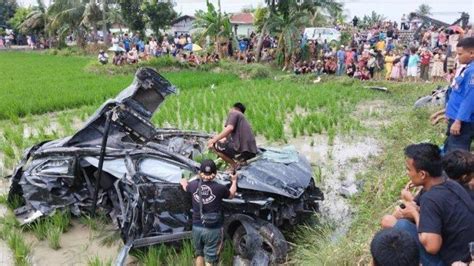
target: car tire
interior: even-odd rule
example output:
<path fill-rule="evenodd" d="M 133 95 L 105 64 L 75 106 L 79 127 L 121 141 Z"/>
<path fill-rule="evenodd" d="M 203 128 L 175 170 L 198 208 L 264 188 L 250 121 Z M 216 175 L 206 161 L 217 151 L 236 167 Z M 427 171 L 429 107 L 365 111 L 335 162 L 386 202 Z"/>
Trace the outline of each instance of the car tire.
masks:
<path fill-rule="evenodd" d="M 272 264 L 279 263 L 283 263 L 287 260 L 288 247 L 287 243 L 283 235 L 277 227 L 270 223 L 265 223 L 259 228 L 258 232 L 262 238 L 262 247 L 249 247 L 252 245 L 247 245 L 247 241 L 251 241 L 248 236 L 244 226 L 239 226 L 233 234 L 232 239 L 233 244 L 235 253 L 243 258 L 251 261 L 253 257 L 258 249 L 261 248 L 268 253 L 270 262 Z"/>

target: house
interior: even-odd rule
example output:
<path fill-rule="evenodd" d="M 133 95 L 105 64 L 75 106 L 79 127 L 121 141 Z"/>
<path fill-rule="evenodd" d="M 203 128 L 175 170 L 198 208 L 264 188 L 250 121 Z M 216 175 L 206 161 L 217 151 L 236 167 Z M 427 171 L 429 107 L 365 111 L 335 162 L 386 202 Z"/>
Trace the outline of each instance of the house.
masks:
<path fill-rule="evenodd" d="M 171 34 L 178 34 L 176 35 L 185 34 L 190 34 L 190 30 L 191 32 L 193 28 L 193 23 L 195 19 L 193 16 L 186 15 L 179 17 L 171 22 L 172 25 L 170 30 L 169 30 Z"/>
<path fill-rule="evenodd" d="M 237 36 L 242 36 L 249 37 L 252 32 L 255 32 L 254 21 L 254 15 L 251 13 L 235 13 L 231 15 L 230 20 L 234 30 L 234 34 Z"/>

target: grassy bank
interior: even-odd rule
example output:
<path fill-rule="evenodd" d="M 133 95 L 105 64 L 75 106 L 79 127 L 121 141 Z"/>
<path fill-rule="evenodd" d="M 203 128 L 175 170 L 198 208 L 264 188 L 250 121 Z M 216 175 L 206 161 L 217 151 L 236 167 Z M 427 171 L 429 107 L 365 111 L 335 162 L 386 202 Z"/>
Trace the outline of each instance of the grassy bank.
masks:
<path fill-rule="evenodd" d="M 373 234 L 379 228 L 378 221 L 383 214 L 389 212 L 407 178 L 404 173 L 403 147 L 411 143 L 425 141 L 441 143 L 443 128 L 430 126 L 427 119 L 430 110 L 412 110 L 412 104 L 417 98 L 430 92 L 434 85 L 382 82 L 361 82 L 349 79 L 324 78 L 322 83 L 313 84 L 313 77 L 286 75 L 269 70 L 261 70 L 261 66 L 232 65 L 226 62 L 209 70 L 170 69 L 162 74 L 180 89 L 179 95 L 170 96 L 152 119 L 157 126 L 169 126 L 207 131 L 217 131 L 221 129 L 226 115 L 232 103 L 239 101 L 246 103 L 248 110 L 246 114 L 256 133 L 272 143 L 292 142 L 295 137 L 327 135 L 330 142 L 336 135 L 355 136 L 371 136 L 379 140 L 383 150 L 379 156 L 371 160 L 366 171 L 358 175 L 364 184 L 361 193 L 350 200 L 355 213 L 348 234 L 336 239 L 331 238 L 334 225 L 302 226 L 288 237 L 294 245 L 289 261 L 304 265 L 352 265 L 369 262 L 368 245 Z M 113 97 L 131 82 L 133 69 L 111 74 L 106 71 L 90 71 L 93 59 L 84 57 L 56 56 L 33 53 L 1 53 L 0 72 L 4 78 L 0 84 L 0 144 L 1 174 L 8 172 L 19 159 L 24 148 L 43 140 L 59 138 L 72 134 L 106 98 Z M 160 246 L 136 255 L 144 265 L 155 265 L 164 260 L 188 261 L 192 253 L 186 243 L 181 253 Z M 379 101 L 386 105 L 383 113 L 374 116 L 371 112 L 356 113 L 370 101 Z M 382 85 L 390 89 L 390 94 L 364 88 L 371 85 Z M 228 250 L 223 261 L 226 266 L 233 255 Z M 89 260 L 91 265 L 101 265 L 101 261 L 94 257 Z M 370 120 L 382 120 L 387 123 L 364 123 Z M 21 230 L 16 227 L 17 232 L 21 237 Z"/>

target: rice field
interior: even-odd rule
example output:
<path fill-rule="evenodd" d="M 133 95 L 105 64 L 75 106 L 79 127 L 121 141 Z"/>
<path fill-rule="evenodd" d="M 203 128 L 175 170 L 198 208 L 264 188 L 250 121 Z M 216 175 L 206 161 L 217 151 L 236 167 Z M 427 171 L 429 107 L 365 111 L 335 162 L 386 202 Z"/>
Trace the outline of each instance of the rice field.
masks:
<path fill-rule="evenodd" d="M 383 153 L 368 166 L 368 172 L 360 175 L 364 188 L 360 195 L 350 200 L 357 215 L 348 233 L 336 242 L 329 237 L 331 228 L 300 227 L 295 234 L 287 236 L 294 245 L 290 258 L 293 263 L 307 265 L 331 264 L 338 265 L 355 265 L 359 261 L 367 262 L 368 242 L 377 228 L 377 220 L 397 197 L 404 179 L 403 157 L 401 153 L 404 145 L 429 139 L 439 144 L 442 140 L 442 126 L 432 128 L 428 123 L 429 110 L 415 111 L 410 107 L 415 99 L 429 92 L 434 85 L 378 82 L 363 83 L 348 79 L 323 79 L 323 83 L 314 84 L 310 76 L 300 77 L 273 73 L 267 78 L 247 78 L 226 63 L 221 65 L 220 69 L 171 71 L 161 73 L 179 88 L 179 94 L 170 96 L 151 119 L 157 127 L 174 127 L 214 132 L 222 129 L 228 111 L 234 102 L 243 102 L 247 107 L 246 115 L 259 139 L 275 144 L 292 143 L 295 139 L 305 136 L 326 136 L 330 145 L 336 136 L 348 137 L 366 135 L 378 138 L 383 145 Z M 86 70 L 94 58 L 55 56 L 36 53 L 2 52 L 0 58 L 0 177 L 9 174 L 21 156 L 24 149 L 41 141 L 68 136 L 75 132 L 82 124 L 106 99 L 111 98 L 131 83 L 132 73 L 118 75 L 96 74 Z M 15 260 L 18 265 L 29 264 L 27 258 L 32 249 L 21 236 L 24 230 L 49 243 L 51 249 L 61 248 L 61 234 L 68 229 L 69 218 L 59 215 L 27 228 L 20 228 L 8 217 L 0 220 L 0 232 L 7 232 L 2 237 L 14 252 Z M 171 259 L 184 263 L 192 257 L 192 248 L 185 242 L 180 252 L 160 246 L 135 255 L 142 265 L 156 265 Z M 377 100 L 387 105 L 389 117 L 372 111 L 366 103 Z M 79 221 L 92 230 L 103 227 L 92 219 L 83 216 Z M 93 256 L 88 259 L 88 265 L 109 265 L 108 261 Z M 227 243 L 223 265 L 228 265 L 232 259 L 231 244 Z M 387 86 L 392 93 L 385 93 L 364 88 L 371 85 Z M 319 184 L 324 178 L 316 167 L 315 172 Z M 340 255 L 334 259 L 335 252 Z"/>

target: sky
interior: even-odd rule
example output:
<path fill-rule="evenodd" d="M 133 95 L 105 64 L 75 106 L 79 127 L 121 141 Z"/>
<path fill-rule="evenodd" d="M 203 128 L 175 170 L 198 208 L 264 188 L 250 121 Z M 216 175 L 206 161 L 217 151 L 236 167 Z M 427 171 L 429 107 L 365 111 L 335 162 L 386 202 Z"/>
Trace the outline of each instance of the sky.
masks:
<path fill-rule="evenodd" d="M 433 18 L 449 23 L 453 22 L 460 17 L 462 11 L 469 13 L 471 24 L 474 20 L 474 0 L 385 0 L 339 0 L 344 3 L 345 14 L 351 19 L 354 15 L 361 17 L 365 14 L 370 14 L 372 10 L 388 18 L 386 19 L 399 21 L 403 13 L 407 14 L 417 9 L 420 4 L 427 4 L 432 7 Z M 183 14 L 192 15 L 198 10 L 206 8 L 206 0 L 175 0 L 176 3 L 175 10 Z M 222 10 L 229 13 L 239 11 L 244 7 L 263 5 L 264 0 L 221 0 Z M 22 5 L 28 5 L 35 4 L 37 0 L 16 0 Z M 42 0 L 47 4 L 51 0 Z M 217 0 L 210 0 L 216 5 Z"/>

